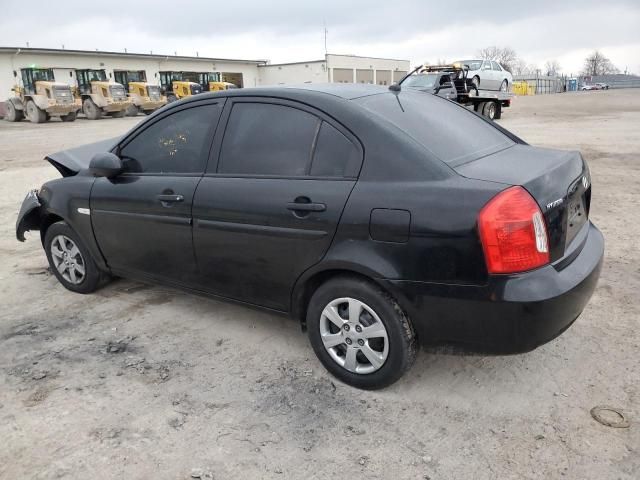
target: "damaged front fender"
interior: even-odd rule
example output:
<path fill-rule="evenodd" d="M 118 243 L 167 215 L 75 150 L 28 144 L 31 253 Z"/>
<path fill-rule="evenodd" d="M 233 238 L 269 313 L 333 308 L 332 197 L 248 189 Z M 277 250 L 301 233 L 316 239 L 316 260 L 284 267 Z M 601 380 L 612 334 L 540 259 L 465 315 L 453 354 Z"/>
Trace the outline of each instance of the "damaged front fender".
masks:
<path fill-rule="evenodd" d="M 24 242 L 26 239 L 24 235 L 25 232 L 31 230 L 39 230 L 41 221 L 41 206 L 42 206 L 38 197 L 38 190 L 32 190 L 27 193 L 20 209 L 16 224 L 16 234 L 17 240 Z"/>

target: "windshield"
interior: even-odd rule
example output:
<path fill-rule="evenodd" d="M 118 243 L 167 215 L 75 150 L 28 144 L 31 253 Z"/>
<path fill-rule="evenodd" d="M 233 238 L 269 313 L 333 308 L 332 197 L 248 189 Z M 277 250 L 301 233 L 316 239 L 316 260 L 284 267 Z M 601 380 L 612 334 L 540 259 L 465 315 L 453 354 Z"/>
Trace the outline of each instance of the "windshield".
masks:
<path fill-rule="evenodd" d="M 90 82 L 95 81 L 105 81 L 107 80 L 105 71 L 103 70 L 90 70 L 88 73 L 88 79 Z"/>
<path fill-rule="evenodd" d="M 483 60 L 464 60 L 455 63 L 460 63 L 469 67 L 469 70 L 480 70 Z"/>
<path fill-rule="evenodd" d="M 496 128 L 463 107 L 436 96 L 415 91 L 405 90 L 397 94 L 391 93 L 366 96 L 353 101 L 391 123 L 421 144 L 443 162 L 456 166 L 511 146 L 515 143 Z"/>
<path fill-rule="evenodd" d="M 33 80 L 36 81 L 54 81 L 53 71 L 49 69 L 45 69 L 35 70 L 36 69 L 32 70 L 33 74 Z"/>
<path fill-rule="evenodd" d="M 418 88 L 433 88 L 437 79 L 438 75 L 434 74 L 417 74 L 409 77 L 404 81 L 402 85 L 407 87 Z"/>

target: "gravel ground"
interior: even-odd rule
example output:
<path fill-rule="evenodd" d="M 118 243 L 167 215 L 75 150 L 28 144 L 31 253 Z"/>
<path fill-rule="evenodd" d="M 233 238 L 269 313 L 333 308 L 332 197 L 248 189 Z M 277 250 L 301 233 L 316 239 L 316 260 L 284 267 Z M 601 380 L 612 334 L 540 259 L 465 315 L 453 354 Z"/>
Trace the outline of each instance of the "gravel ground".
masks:
<path fill-rule="evenodd" d="M 0 123 L 0 349 L 0 478 L 255 479 L 267 478 L 530 479 L 640 479 L 640 332 L 638 325 L 640 306 L 640 89 L 517 98 L 500 123 L 535 145 L 581 150 L 591 165 L 593 181 L 592 218 L 607 238 L 606 259 L 597 292 L 579 320 L 564 335 L 528 354 L 507 357 L 465 356 L 421 351 L 413 369 L 398 383 L 381 392 L 361 392 L 335 381 L 322 368 L 297 324 L 285 318 L 164 288 L 120 280 L 88 297 L 67 292 L 50 273 L 36 233 L 22 245 L 13 237 L 16 214 L 25 193 L 58 173 L 41 159 L 45 153 L 120 134 L 144 117 L 38 125 Z M 602 404 L 622 409 L 631 421 L 630 428 L 610 428 L 593 421 L 589 409 Z"/>

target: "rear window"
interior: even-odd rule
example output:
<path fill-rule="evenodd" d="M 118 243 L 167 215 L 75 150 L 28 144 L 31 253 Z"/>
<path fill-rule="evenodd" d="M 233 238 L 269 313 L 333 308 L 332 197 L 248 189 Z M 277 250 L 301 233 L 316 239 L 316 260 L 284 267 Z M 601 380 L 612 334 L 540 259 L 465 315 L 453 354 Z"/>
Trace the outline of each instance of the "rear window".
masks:
<path fill-rule="evenodd" d="M 405 91 L 398 94 L 391 93 L 362 97 L 353 101 L 387 120 L 421 144 L 439 159 L 453 167 L 512 146 L 514 142 L 496 128 L 467 110 L 450 101 L 425 93 Z"/>

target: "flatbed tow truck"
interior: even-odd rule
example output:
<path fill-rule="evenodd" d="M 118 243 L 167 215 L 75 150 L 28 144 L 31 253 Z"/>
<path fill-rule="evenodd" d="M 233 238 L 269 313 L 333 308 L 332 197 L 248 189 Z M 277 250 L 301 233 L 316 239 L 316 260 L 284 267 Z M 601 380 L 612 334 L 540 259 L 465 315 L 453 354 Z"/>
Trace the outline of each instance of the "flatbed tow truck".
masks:
<path fill-rule="evenodd" d="M 389 89 L 396 90 L 406 87 L 440 96 L 456 102 L 473 109 L 477 113 L 492 120 L 501 118 L 503 108 L 510 107 L 514 95 L 510 92 L 479 90 L 467 77 L 469 67 L 456 63 L 449 65 L 421 65 L 410 72 L 397 84 L 392 85 Z"/>

